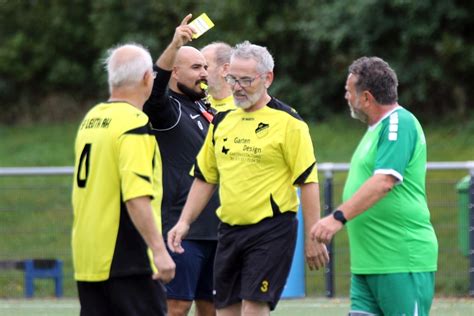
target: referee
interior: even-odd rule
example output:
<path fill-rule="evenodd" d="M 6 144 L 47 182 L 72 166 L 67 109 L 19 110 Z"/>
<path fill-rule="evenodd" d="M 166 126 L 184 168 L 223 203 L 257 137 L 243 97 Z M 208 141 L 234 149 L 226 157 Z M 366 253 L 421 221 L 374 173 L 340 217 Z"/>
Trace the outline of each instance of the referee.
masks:
<path fill-rule="evenodd" d="M 204 144 L 197 158 L 193 172 L 195 179 L 179 221 L 168 234 L 168 246 L 175 252 L 182 252 L 181 241 L 187 233 L 191 224 L 199 214 L 218 185 L 221 204 L 216 213 L 222 222 L 219 227 L 214 276 L 214 296 L 217 312 L 228 315 L 250 314 L 255 315 L 267 315 L 278 303 L 290 269 L 296 243 L 298 198 L 295 187 L 300 187 L 306 236 L 309 236 L 310 228 L 319 218 L 320 208 L 316 161 L 308 128 L 296 111 L 279 100 L 270 96 L 267 91 L 273 80 L 274 61 L 267 49 L 245 41 L 234 48 L 226 81 L 231 85 L 237 109 L 218 113 L 212 122 Z M 305 243 L 305 256 L 310 269 L 323 267 L 329 259 L 326 247 L 322 243 L 306 238 Z"/>
<path fill-rule="evenodd" d="M 152 69 L 152 60 L 148 51 L 136 44 L 127 44 L 111 50 L 106 61 L 110 94 L 109 100 L 93 107 L 86 115 L 78 129 L 75 145 L 75 166 L 72 198 L 74 213 L 72 236 L 73 261 L 82 315 L 166 315 L 165 293 L 161 283 L 156 278 L 168 283 L 174 276 L 175 265 L 167 251 L 160 232 L 159 206 L 161 201 L 161 160 L 155 138 L 150 133 L 148 118 L 141 110 L 145 101 L 150 95 L 155 74 Z M 151 250 L 158 273 L 153 274 L 146 248 Z"/>

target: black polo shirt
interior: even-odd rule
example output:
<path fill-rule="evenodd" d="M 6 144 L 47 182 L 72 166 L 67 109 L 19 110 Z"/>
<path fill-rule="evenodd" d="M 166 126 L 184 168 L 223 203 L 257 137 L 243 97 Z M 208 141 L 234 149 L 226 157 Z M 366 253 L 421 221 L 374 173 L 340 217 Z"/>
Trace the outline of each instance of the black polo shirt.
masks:
<path fill-rule="evenodd" d="M 207 111 L 207 106 L 201 101 L 193 101 L 185 95 L 177 93 L 168 89 L 168 83 L 171 75 L 171 71 L 166 71 L 155 66 L 157 74 L 151 96 L 144 106 L 144 111 L 149 117 L 158 141 L 163 163 L 163 184 L 162 221 L 163 233 L 165 237 L 167 233 L 177 222 L 185 203 L 189 191 L 194 178 L 189 173 L 201 148 L 208 130 L 210 122 L 203 111 Z M 208 204 L 190 228 L 187 239 L 198 240 L 217 240 L 217 226 L 219 221 L 215 213 L 219 203 L 217 189 Z"/>

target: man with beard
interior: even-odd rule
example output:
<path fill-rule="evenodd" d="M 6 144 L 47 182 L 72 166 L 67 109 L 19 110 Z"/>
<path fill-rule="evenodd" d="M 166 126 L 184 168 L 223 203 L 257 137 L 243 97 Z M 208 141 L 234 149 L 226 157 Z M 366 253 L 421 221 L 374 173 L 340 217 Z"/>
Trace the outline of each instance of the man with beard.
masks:
<path fill-rule="evenodd" d="M 415 116 L 397 103 L 397 76 L 386 62 L 376 57 L 362 57 L 351 64 L 346 84 L 346 95 L 352 117 L 360 120 L 369 126 L 352 157 L 350 169 L 343 193 L 343 203 L 334 212 L 317 223 L 312 230 L 313 238 L 326 243 L 347 223 L 350 244 L 351 270 L 351 315 L 428 315 L 433 298 L 438 246 L 436 236 L 430 220 L 430 213 L 427 205 L 425 189 L 426 163 L 426 142 L 422 128 Z"/>
<path fill-rule="evenodd" d="M 273 80 L 274 59 L 266 48 L 246 41 L 236 46 L 232 54 L 229 71 L 226 80 L 232 89 L 237 109 L 218 113 L 213 120 L 193 170 L 195 179 L 179 221 L 168 233 L 168 248 L 178 253 L 186 252 L 181 241 L 187 234 L 191 224 L 199 215 L 219 184 L 221 204 L 217 212 L 220 220 L 214 275 L 215 304 L 219 315 L 268 315 L 276 306 L 283 290 L 290 268 L 296 244 L 298 199 L 296 187 L 300 187 L 305 231 L 308 237 L 312 226 L 318 221 L 320 210 L 316 161 L 308 127 L 294 109 L 268 94 L 268 90 Z M 314 240 L 305 238 L 305 256 L 310 269 L 323 267 L 329 259 L 325 245 Z"/>
<path fill-rule="evenodd" d="M 208 67 L 208 99 L 212 107 L 218 112 L 226 111 L 231 109 L 235 109 L 235 107 L 231 89 L 229 85 L 225 80 L 225 76 L 227 75 L 230 63 L 230 57 L 232 52 L 232 48 L 229 44 L 222 42 L 213 42 L 200 49 L 206 59 Z"/>
<path fill-rule="evenodd" d="M 163 186 L 162 223 L 164 236 L 176 223 L 180 215 L 193 180 L 189 173 L 206 135 L 213 113 L 202 100 L 206 95 L 202 85 L 207 83 L 207 63 L 200 51 L 192 47 L 184 45 L 192 39 L 193 29 L 187 24 L 192 16 L 188 14 L 176 29 L 172 41 L 159 58 L 154 67 L 157 72 L 151 96 L 144 106 L 144 111 L 149 116 L 158 141 L 163 163 Z M 196 310 L 199 315 L 214 315 L 215 311 L 213 303 L 212 286 L 213 265 L 216 245 L 218 220 L 215 211 L 219 204 L 217 192 L 212 197 L 182 246 L 187 250 L 184 254 L 171 254 L 176 264 L 176 278 L 166 285 L 168 309 L 169 315 L 187 315 L 194 299 L 196 303 Z"/>

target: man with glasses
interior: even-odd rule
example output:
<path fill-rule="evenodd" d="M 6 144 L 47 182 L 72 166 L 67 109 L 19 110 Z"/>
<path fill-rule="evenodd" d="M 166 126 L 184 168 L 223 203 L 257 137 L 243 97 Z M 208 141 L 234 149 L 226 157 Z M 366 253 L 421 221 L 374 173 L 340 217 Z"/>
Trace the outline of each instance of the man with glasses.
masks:
<path fill-rule="evenodd" d="M 308 127 L 294 109 L 268 94 L 268 90 L 273 80 L 274 59 L 266 48 L 245 41 L 235 47 L 231 59 L 227 81 L 231 86 L 237 110 L 218 113 L 212 122 L 204 144 L 196 160 L 193 171 L 195 179 L 179 221 L 168 234 L 168 247 L 179 254 L 185 251 L 181 244 L 191 224 L 198 216 L 218 185 L 221 203 L 217 212 L 220 222 L 214 276 L 214 297 L 218 315 L 268 315 L 276 306 L 283 290 L 291 265 L 296 241 L 297 229 L 296 213 L 298 208 L 297 186 L 301 188 L 305 236 L 309 236 L 311 226 L 319 220 L 320 206 L 316 162 Z M 323 267 L 329 259 L 325 245 L 305 237 L 305 256 L 310 269 Z"/>
<path fill-rule="evenodd" d="M 189 172 L 202 145 L 214 113 L 203 101 L 206 96 L 205 87 L 208 76 L 206 60 L 199 50 L 184 45 L 191 41 L 194 30 L 187 24 L 192 16 L 188 14 L 176 29 L 172 41 L 158 59 L 154 67 L 157 72 L 151 96 L 144 106 L 144 110 L 148 115 L 155 131 L 163 162 L 163 191 L 162 214 L 163 233 L 165 237 L 169 229 L 175 225 L 180 215 L 193 180 Z M 215 314 L 212 291 L 212 281 L 214 257 L 217 244 L 217 233 L 218 219 L 215 212 L 219 204 L 217 192 L 212 197 L 183 244 L 187 251 L 183 254 L 171 253 L 176 265 L 176 278 L 166 285 L 169 315 L 187 315 L 194 300 L 195 301 L 197 314 L 204 316 Z"/>
<path fill-rule="evenodd" d="M 72 236 L 73 261 L 82 315 L 151 315 L 162 316 L 166 315 L 165 291 L 163 285 L 154 279 L 160 279 L 166 283 L 174 277 L 175 265 L 167 251 L 160 231 L 161 173 L 161 161 L 156 142 L 151 130 L 148 117 L 142 112 L 143 104 L 149 96 L 153 85 L 152 58 L 147 50 L 136 44 L 126 44 L 110 50 L 106 62 L 110 95 L 109 100 L 93 107 L 86 115 L 79 127 L 75 143 L 75 166 L 72 198 L 74 213 Z M 158 273 L 153 275 L 147 248 L 151 250 Z"/>

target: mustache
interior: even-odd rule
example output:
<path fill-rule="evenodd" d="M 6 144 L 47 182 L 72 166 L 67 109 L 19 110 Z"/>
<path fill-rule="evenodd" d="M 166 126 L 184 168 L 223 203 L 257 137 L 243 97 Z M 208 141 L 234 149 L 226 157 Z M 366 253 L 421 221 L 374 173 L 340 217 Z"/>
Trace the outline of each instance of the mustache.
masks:
<path fill-rule="evenodd" d="M 200 80 L 196 80 L 195 85 L 201 85 L 199 84 L 203 83 L 207 85 L 208 84 L 208 80 L 206 79 L 198 79 Z"/>

